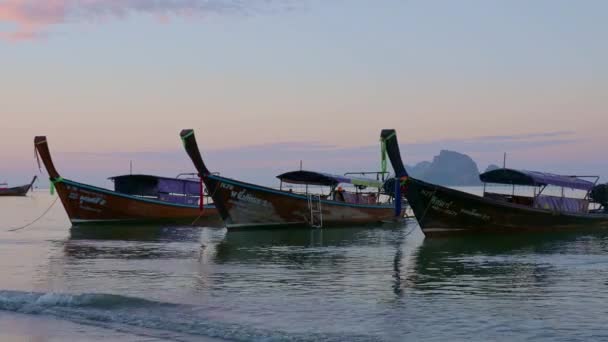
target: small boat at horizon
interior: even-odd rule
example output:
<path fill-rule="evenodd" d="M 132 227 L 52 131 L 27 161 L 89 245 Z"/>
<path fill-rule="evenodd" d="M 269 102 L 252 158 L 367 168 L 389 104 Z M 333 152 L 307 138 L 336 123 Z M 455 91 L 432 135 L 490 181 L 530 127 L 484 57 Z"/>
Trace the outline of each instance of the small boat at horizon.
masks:
<path fill-rule="evenodd" d="M 223 227 L 221 220 L 214 205 L 210 203 L 204 203 L 205 197 L 202 186 L 202 182 L 198 180 L 163 177 L 148 175 L 124 175 L 110 178 L 114 183 L 115 187 L 114 191 L 66 179 L 60 176 L 53 163 L 47 141 L 46 136 L 37 136 L 34 140 L 35 148 L 47 171 L 51 182 L 51 189 L 56 189 L 70 220 L 73 225 L 96 224 L 146 223 L 151 224 L 179 224 L 218 227 Z"/>
<path fill-rule="evenodd" d="M 29 191 L 33 189 L 33 185 L 37 178 L 35 175 L 32 180 L 29 184 L 13 187 L 8 187 L 8 183 L 0 183 L 0 197 L 21 197 L 26 196 Z"/>
<path fill-rule="evenodd" d="M 186 151 L 190 157 L 204 182 L 227 228 L 299 227 L 346 226 L 374 224 L 400 221 L 404 215 L 404 209 L 394 203 L 392 195 L 384 192 L 384 181 L 347 175 L 342 176 L 319 172 L 300 170 L 284 173 L 278 176 L 282 186 L 278 189 L 253 184 L 211 173 L 205 164 L 200 153 L 193 130 L 183 130 L 180 134 Z M 305 185 L 305 191 L 300 192 L 282 189 L 284 183 Z M 308 186 L 321 186 L 329 189 L 329 193 L 311 193 Z M 339 186 L 349 184 L 355 191 L 345 191 Z M 363 191 L 368 188 L 374 189 L 371 191 Z"/>
<path fill-rule="evenodd" d="M 484 190 L 481 196 L 426 182 L 410 176 L 405 168 L 402 160 L 395 130 L 389 129 L 381 131 L 381 139 L 386 146 L 386 152 L 401 186 L 401 190 L 413 211 L 421 229 L 427 235 L 451 233 L 468 233 L 566 230 L 608 228 L 608 186 L 596 184 L 598 176 L 567 176 L 535 171 L 517 170 L 504 168 L 489 171 L 480 175 L 480 179 L 484 184 Z M 500 193 L 487 191 L 486 184 L 496 184 L 509 185 L 513 190 L 509 193 Z M 564 189 L 575 189 L 586 194 L 580 198 L 566 197 Z M 546 195 L 543 190 L 551 186 L 562 188 L 561 196 Z M 532 187 L 533 195 L 515 193 L 515 186 Z M 595 183 L 584 179 L 590 177 L 596 178 Z M 592 204 L 600 207 L 592 210 Z"/>

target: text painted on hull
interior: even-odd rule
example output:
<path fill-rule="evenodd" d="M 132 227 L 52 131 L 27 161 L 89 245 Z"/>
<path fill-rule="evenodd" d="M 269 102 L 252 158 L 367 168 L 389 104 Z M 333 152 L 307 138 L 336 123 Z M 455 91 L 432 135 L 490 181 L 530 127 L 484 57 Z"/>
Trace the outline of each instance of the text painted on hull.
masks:
<path fill-rule="evenodd" d="M 478 212 L 477 209 L 467 209 L 461 208 L 460 210 L 452 208 L 454 203 L 455 202 L 442 200 L 436 197 L 434 192 L 429 190 L 423 190 L 419 193 L 425 197 L 429 198 L 429 204 L 431 208 L 435 211 L 448 215 L 453 216 L 457 216 L 460 214 L 458 213 L 468 216 L 474 217 L 485 221 L 489 221 L 491 217 L 486 214 Z"/>
<path fill-rule="evenodd" d="M 234 188 L 231 184 L 222 183 L 221 186 L 222 188 L 230 190 L 230 195 L 231 199 L 261 206 L 271 208 L 272 204 L 265 200 L 258 198 L 253 195 L 249 194 L 245 189 L 238 191 L 234 190 Z"/>
<path fill-rule="evenodd" d="M 73 186 L 68 185 L 67 188 L 69 192 L 68 198 L 79 203 L 78 205 L 80 209 L 96 212 L 101 212 L 101 209 L 94 208 L 91 206 L 98 206 L 102 207 L 106 205 L 107 201 L 104 195 L 87 191 Z"/>

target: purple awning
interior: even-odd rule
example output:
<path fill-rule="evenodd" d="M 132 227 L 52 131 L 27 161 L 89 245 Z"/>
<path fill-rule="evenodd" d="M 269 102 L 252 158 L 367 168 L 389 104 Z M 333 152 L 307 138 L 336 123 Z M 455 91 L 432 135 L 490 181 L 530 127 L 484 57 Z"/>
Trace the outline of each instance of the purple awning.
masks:
<path fill-rule="evenodd" d="M 505 169 L 498 169 L 486 172 L 480 175 L 480 181 L 487 183 L 510 184 L 516 185 L 541 186 L 551 185 L 575 189 L 589 191 L 594 187 L 595 183 L 573 176 L 560 175 L 544 172 L 523 170 Z"/>
<path fill-rule="evenodd" d="M 287 183 L 316 185 L 331 186 L 335 186 L 341 183 L 348 184 L 352 184 L 358 186 L 382 188 L 383 182 L 373 179 L 357 177 L 343 176 L 320 172 L 301 170 L 297 171 L 292 171 L 276 176 L 282 181 Z"/>
<path fill-rule="evenodd" d="M 159 194 L 179 194 L 191 196 L 200 196 L 200 184 L 198 180 L 178 178 L 172 178 L 149 175 L 124 175 L 110 178 L 114 181 L 115 187 L 115 191 L 126 194 L 144 196 L 159 196 Z"/>
<path fill-rule="evenodd" d="M 187 195 L 198 196 L 200 193 L 200 185 L 198 181 L 187 180 L 181 179 L 176 179 L 160 178 L 158 181 L 158 193 L 174 193 Z"/>

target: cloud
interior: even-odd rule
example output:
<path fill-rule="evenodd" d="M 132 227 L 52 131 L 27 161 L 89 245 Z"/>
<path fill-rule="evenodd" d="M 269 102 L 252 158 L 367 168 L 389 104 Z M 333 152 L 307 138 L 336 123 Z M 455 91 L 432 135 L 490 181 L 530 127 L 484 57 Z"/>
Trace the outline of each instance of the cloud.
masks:
<path fill-rule="evenodd" d="M 435 153 L 442 149 L 448 149 L 469 154 L 474 153 L 498 153 L 534 149 L 551 146 L 570 144 L 581 142 L 582 140 L 576 137 L 575 132 L 571 131 L 556 131 L 549 132 L 514 135 L 504 135 L 475 137 L 468 139 L 449 139 L 409 144 L 401 148 L 407 148 L 412 154 L 419 155 L 427 155 L 430 153 Z"/>
<path fill-rule="evenodd" d="M 214 149 L 206 149 L 203 143 L 201 147 L 202 152 L 211 169 L 225 170 L 250 171 L 256 169 L 287 169 L 297 167 L 302 159 L 305 167 L 317 169 L 334 169 L 338 171 L 348 170 L 354 167 L 374 167 L 379 160 L 380 144 L 367 144 L 359 146 L 341 146 L 310 141 L 301 142 L 283 142 Z M 529 151 L 554 146 L 576 143 L 582 141 L 571 137 L 575 132 L 550 132 L 546 133 L 519 135 L 474 137 L 469 139 L 450 139 L 411 143 L 403 143 L 406 137 L 401 135 L 401 152 L 409 164 L 424 160 L 430 160 L 442 150 L 446 149 L 477 156 L 488 155 L 501 155 L 505 152 Z M 166 165 L 185 167 L 191 163 L 181 148 L 172 148 L 164 151 L 144 152 L 67 152 L 59 153 L 71 159 L 88 158 L 107 161 L 114 160 L 126 165 L 129 160 L 136 160 L 154 165 Z"/>
<path fill-rule="evenodd" d="M 570 136 L 576 133 L 573 131 L 555 131 L 553 132 L 535 133 L 515 135 L 509 135 L 487 136 L 479 137 L 474 140 L 485 141 L 505 141 L 528 140 L 539 139 L 561 137 Z"/>
<path fill-rule="evenodd" d="M 265 185 L 272 185 L 276 183 L 275 176 L 283 172 L 298 169 L 302 159 L 304 169 L 324 171 L 339 174 L 351 171 L 371 171 L 378 170 L 380 165 L 380 147 L 378 142 L 370 142 L 361 146 L 341 146 L 310 141 L 273 143 L 214 149 L 205 148 L 204 141 L 198 141 L 206 164 L 212 171 L 219 171 L 222 175 Z M 406 164 L 411 165 L 424 160 L 430 160 L 443 149 L 447 149 L 467 154 L 473 158 L 483 170 L 487 164 L 502 162 L 502 152 L 508 152 L 520 161 L 524 167 L 559 172 L 571 172 L 576 173 L 582 171 L 563 167 L 562 163 L 573 156 L 549 157 L 544 153 L 547 148 L 579 143 L 574 132 L 564 131 L 517 135 L 473 137 L 469 139 L 449 139 L 405 144 L 406 134 L 400 133 L 402 155 Z M 147 173 L 170 176 L 183 172 L 194 172 L 194 167 L 180 145 L 161 151 L 105 152 L 73 152 L 57 151 L 54 155 L 56 164 L 60 172 L 66 177 L 103 186 L 111 186 L 105 178 L 128 172 L 132 160 L 135 173 Z M 535 159 L 522 159 L 522 154 L 531 154 Z M 21 169 L 25 169 L 30 164 L 25 163 Z M 584 161 L 585 166 L 592 161 Z"/>
<path fill-rule="evenodd" d="M 236 13 L 247 14 L 277 9 L 289 10 L 297 6 L 298 1 L 293 0 L 150 0 L 0 0 L 0 23 L 10 23 L 15 25 L 15 29 L 11 31 L 0 31 L 0 38 L 14 41 L 39 39 L 48 36 L 51 27 L 68 22 L 97 22 L 107 19 L 120 19 L 125 18 L 132 14 L 143 14 L 154 15 L 164 22 L 173 17 L 202 17 L 212 14 L 232 14 Z"/>

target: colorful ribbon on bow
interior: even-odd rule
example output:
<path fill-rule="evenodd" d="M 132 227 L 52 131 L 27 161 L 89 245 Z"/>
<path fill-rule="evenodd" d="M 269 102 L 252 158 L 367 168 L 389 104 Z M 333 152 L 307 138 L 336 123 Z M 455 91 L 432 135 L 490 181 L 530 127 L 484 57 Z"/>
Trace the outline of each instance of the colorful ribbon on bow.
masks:
<path fill-rule="evenodd" d="M 53 195 L 54 195 L 56 186 L 56 183 L 59 183 L 64 181 L 63 177 L 57 177 L 59 178 L 51 179 L 50 180 L 51 184 L 50 185 L 50 194 Z"/>
<path fill-rule="evenodd" d="M 385 138 L 381 138 L 381 169 L 382 173 L 386 173 L 387 169 L 387 151 L 386 142 L 396 135 L 395 131 L 392 134 Z"/>

